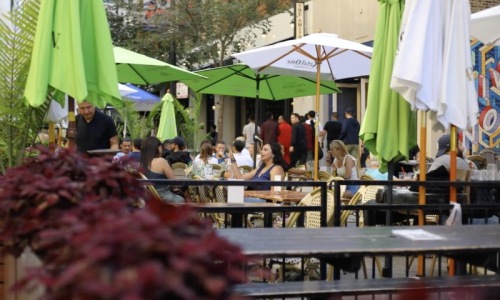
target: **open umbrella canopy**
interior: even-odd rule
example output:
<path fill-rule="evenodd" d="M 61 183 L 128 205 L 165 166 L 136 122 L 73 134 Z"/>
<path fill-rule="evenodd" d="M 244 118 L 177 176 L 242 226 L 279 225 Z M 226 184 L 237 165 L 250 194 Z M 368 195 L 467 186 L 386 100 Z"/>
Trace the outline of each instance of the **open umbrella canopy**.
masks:
<path fill-rule="evenodd" d="M 119 47 L 114 47 L 113 50 L 119 82 L 143 85 L 153 84 L 172 81 L 202 78 L 202 76 L 176 66 L 167 63 L 138 53 Z"/>
<path fill-rule="evenodd" d="M 374 47 L 367 100 L 367 106 L 360 132 L 360 136 L 366 147 L 381 160 L 381 171 L 386 172 L 388 163 L 392 161 L 396 162 L 402 158 L 408 156 L 410 149 L 417 145 L 416 128 L 417 119 L 416 113 L 411 111 L 410 105 L 397 93 L 390 89 L 390 84 L 395 57 L 397 52 L 403 7 L 403 0 L 397 1 L 381 0 L 377 21 L 374 42 Z"/>
<path fill-rule="evenodd" d="M 99 107 L 105 107 L 106 103 L 117 106 L 121 106 L 121 99 L 117 85 L 118 80 L 113 60 L 112 42 L 104 8 L 101 0 L 77 0 L 67 1 L 45 0 L 41 2 L 31 61 L 30 69 L 24 94 L 30 105 L 38 106 L 45 102 L 49 85 L 58 91 L 57 99 L 62 103 L 63 93 L 67 94 L 79 102 L 86 100 Z"/>
<path fill-rule="evenodd" d="M 324 33 L 315 33 L 299 39 L 286 41 L 269 46 L 254 49 L 232 55 L 247 64 L 253 69 L 261 73 L 299 76 L 312 78 L 316 78 L 318 63 L 320 68 L 321 79 L 330 80 L 334 80 L 365 76 L 369 75 L 371 60 L 371 56 L 372 48 L 362 44 L 339 38 L 336 34 Z"/>
<path fill-rule="evenodd" d="M 160 117 L 160 121 L 157 134 L 158 139 L 163 142 L 164 140 L 173 138 L 177 136 L 176 117 L 174 103 L 174 98 L 168 91 L 162 99 L 162 105 Z"/>
<path fill-rule="evenodd" d="M 259 73 L 297 76 L 311 78 L 315 78 L 316 85 L 315 111 L 319 113 L 319 105 L 321 80 L 332 80 L 364 76 L 368 76 L 370 68 L 372 48 L 362 44 L 338 38 L 337 34 L 317 33 L 305 37 L 247 51 L 232 55 L 248 65 Z M 315 156 L 314 177 L 317 180 L 318 160 L 318 152 L 316 148 L 314 152 Z M 318 147 L 318 135 L 316 133 L 314 146 Z M 315 131 L 319 134 L 319 129 Z"/>
<path fill-rule="evenodd" d="M 139 111 L 151 111 L 152 109 L 161 99 L 157 96 L 135 86 L 131 84 L 119 84 L 120 93 L 124 99 L 130 100 L 134 102 L 136 110 Z"/>
<path fill-rule="evenodd" d="M 304 96 L 315 95 L 316 91 L 316 81 L 308 78 L 289 76 L 262 74 L 257 73 L 247 65 L 243 64 L 238 64 L 227 66 L 195 72 L 208 78 L 206 79 L 184 80 L 182 81 L 197 93 L 226 95 L 271 100 L 279 100 Z M 333 81 L 326 81 L 321 83 L 320 88 L 320 94 L 338 93 L 339 91 L 336 85 Z"/>
<path fill-rule="evenodd" d="M 475 13 L 471 15 L 470 35 L 478 39 L 482 42 L 486 44 L 492 44 L 500 47 L 500 5 L 495 6 Z"/>

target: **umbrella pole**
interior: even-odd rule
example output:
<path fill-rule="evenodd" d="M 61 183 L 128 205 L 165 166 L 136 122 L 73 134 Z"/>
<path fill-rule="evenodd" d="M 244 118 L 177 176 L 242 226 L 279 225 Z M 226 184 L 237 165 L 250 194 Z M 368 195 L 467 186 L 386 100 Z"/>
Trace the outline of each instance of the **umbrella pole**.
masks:
<path fill-rule="evenodd" d="M 456 181 L 456 174 L 457 168 L 456 170 L 457 148 L 457 136 L 456 127 L 453 125 L 451 125 L 450 130 L 450 182 Z M 454 276 L 456 273 L 456 265 L 454 259 L 450 259 L 448 263 L 449 268 L 448 271 L 449 276 Z M 450 202 L 457 203 L 457 194 L 455 186 L 450 186 Z M 460 269 L 460 266 L 457 268 Z"/>
<path fill-rule="evenodd" d="M 51 153 L 55 153 L 56 146 L 55 143 L 55 126 L 54 122 L 49 122 L 49 133 L 48 131 L 49 137 L 49 150 Z"/>
<path fill-rule="evenodd" d="M 68 147 L 70 149 L 74 149 L 75 147 L 76 129 L 75 108 L 75 102 L 74 98 L 68 95 L 68 127 L 67 131 Z"/>
<path fill-rule="evenodd" d="M 426 137 L 427 127 L 426 111 L 419 111 L 418 116 L 420 120 L 420 140 L 419 163 L 419 181 L 426 181 L 426 172 L 427 168 L 426 163 L 427 135 Z M 419 255 L 418 258 L 417 272 L 417 276 L 421 277 L 425 276 L 425 259 L 423 255 Z M 419 186 L 419 205 L 426 205 L 426 186 Z M 419 208 L 418 213 L 418 226 L 424 226 L 425 222 L 425 215 L 423 210 Z"/>
<path fill-rule="evenodd" d="M 258 131 L 258 125 L 260 106 L 260 73 L 257 73 L 256 78 L 256 83 L 255 112 L 255 120 L 254 124 L 255 126 L 254 133 L 254 137 L 252 137 L 252 138 L 254 142 L 254 156 L 253 154 L 254 168 L 258 167 L 256 166 L 257 163 L 258 141 L 259 140 L 255 139 L 255 135 L 259 136 Z"/>
<path fill-rule="evenodd" d="M 318 179 L 319 162 L 318 159 L 318 136 L 319 132 L 318 131 L 319 127 L 318 122 L 315 122 L 315 132 L 313 149 L 314 153 L 314 168 L 313 172 L 314 176 L 314 180 L 317 181 Z M 319 113 L 320 91 L 320 71 L 321 61 L 317 59 L 316 64 L 317 68 L 316 77 L 316 88 L 315 109 L 317 115 Z M 317 51 L 318 55 L 320 52 L 320 46 L 316 46 Z"/>

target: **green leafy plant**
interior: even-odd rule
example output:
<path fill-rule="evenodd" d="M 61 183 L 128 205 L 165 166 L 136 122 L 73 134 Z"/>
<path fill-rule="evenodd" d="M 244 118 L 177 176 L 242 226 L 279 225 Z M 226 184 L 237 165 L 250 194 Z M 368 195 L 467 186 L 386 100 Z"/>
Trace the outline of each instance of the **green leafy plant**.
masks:
<path fill-rule="evenodd" d="M 101 157 L 85 158 L 78 153 L 67 150 L 62 150 L 56 154 L 50 152 L 44 148 L 39 148 L 40 154 L 29 158 L 20 166 L 8 169 L 5 175 L 0 177 L 0 239 L 4 245 L 4 251 L 16 256 L 20 255 L 26 246 L 30 246 L 34 251 L 38 251 L 39 233 L 48 228 L 57 227 L 61 215 L 83 202 L 92 201 L 100 202 L 114 199 L 118 199 L 132 205 L 145 196 L 144 189 L 133 175 L 125 171 L 119 163 L 112 163 L 110 159 Z"/>
<path fill-rule="evenodd" d="M 245 281 L 244 266 L 246 260 L 240 249 L 217 236 L 210 224 L 199 219 L 196 212 L 190 206 L 176 206 L 149 199 L 144 209 L 137 209 L 137 199 L 145 198 L 145 189 L 132 173 L 127 171 L 119 164 L 102 157 L 87 158 L 66 149 L 56 154 L 39 148 L 40 154 L 30 159 L 20 166 L 9 169 L 5 176 L 0 177 L 0 239 L 7 254 L 19 255 L 26 246 L 30 246 L 42 261 L 42 266 L 32 269 L 27 277 L 17 284 L 17 289 L 28 289 L 35 281 L 45 287 L 44 299 L 239 299 L 237 295 L 232 295 L 232 285 Z"/>
<path fill-rule="evenodd" d="M 98 205 L 89 202 L 62 216 L 60 227 L 40 233 L 45 245 L 48 249 L 59 249 L 58 254 L 45 261 L 45 265 L 33 271 L 21 286 L 28 286 L 29 282 L 37 281 L 43 284 L 47 292 L 46 299 L 213 299 L 239 299 L 231 290 L 232 285 L 244 282 L 243 263 L 246 261 L 239 248 L 218 237 L 210 227 L 196 219 L 196 214 L 188 207 L 165 205 L 161 217 L 146 209 L 116 216 L 112 212 L 120 209 L 120 203 L 108 202 Z M 94 220 L 87 216 L 97 216 Z"/>
<path fill-rule="evenodd" d="M 38 131 L 42 127 L 44 116 L 49 106 L 49 101 L 39 107 L 34 108 L 27 105 L 23 96 L 27 76 L 29 69 L 32 47 L 33 43 L 40 0 L 25 0 L 23 4 L 15 7 L 11 12 L 4 15 L 0 19 L 0 136 L 0 172 L 4 173 L 7 168 L 21 164 L 25 154 L 25 147 L 34 144 Z M 49 90 L 47 100 L 51 99 Z"/>
<path fill-rule="evenodd" d="M 118 114 L 114 119 L 117 129 L 119 136 L 123 137 L 124 129 L 126 129 L 127 134 L 134 138 L 144 138 L 150 135 L 150 134 L 154 128 L 154 115 L 150 113 L 149 115 L 142 115 L 136 110 L 134 102 L 123 98 L 123 106 L 115 108 Z"/>

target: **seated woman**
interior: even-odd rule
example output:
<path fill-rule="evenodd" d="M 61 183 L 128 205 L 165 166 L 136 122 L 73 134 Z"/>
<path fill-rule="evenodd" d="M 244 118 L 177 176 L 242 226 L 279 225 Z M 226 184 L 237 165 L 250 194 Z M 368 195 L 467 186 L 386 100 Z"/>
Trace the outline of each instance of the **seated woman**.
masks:
<path fill-rule="evenodd" d="M 193 170 L 200 170 L 202 169 L 204 165 L 211 164 L 218 164 L 218 162 L 217 158 L 213 157 L 213 147 L 210 142 L 206 142 L 200 145 L 200 154 L 198 154 L 195 158 L 193 162 Z"/>
<path fill-rule="evenodd" d="M 338 140 L 333 140 L 330 145 L 330 152 L 334 160 L 331 166 L 332 168 L 332 173 L 336 176 L 342 177 L 346 180 L 357 180 L 358 178 L 357 174 L 356 159 L 349 154 L 345 145 L 342 141 Z M 346 190 L 342 196 L 342 198 L 350 199 L 358 189 L 360 187 L 357 185 L 347 185 Z"/>
<path fill-rule="evenodd" d="M 149 137 L 144 140 L 141 149 L 140 164 L 144 171 L 145 175 L 148 179 L 175 179 L 174 174 L 167 160 L 161 157 L 162 149 L 162 143 L 155 137 Z M 163 183 L 155 183 L 153 184 L 161 198 L 166 202 L 175 203 L 181 203 L 185 201 L 183 197 L 172 192 L 170 186 Z"/>
<path fill-rule="evenodd" d="M 235 178 L 253 181 L 274 181 L 278 174 L 283 181 L 285 174 L 286 163 L 281 154 L 281 145 L 278 143 L 268 143 L 263 146 L 261 152 L 261 163 L 259 167 L 248 173 L 242 175 L 237 165 L 231 149 L 229 151 L 229 156 L 232 163 L 231 168 L 234 178 Z M 256 184 L 248 187 L 248 189 L 259 190 L 270 190 L 272 186 L 265 184 Z M 244 202 L 265 202 L 265 200 L 246 197 Z"/>

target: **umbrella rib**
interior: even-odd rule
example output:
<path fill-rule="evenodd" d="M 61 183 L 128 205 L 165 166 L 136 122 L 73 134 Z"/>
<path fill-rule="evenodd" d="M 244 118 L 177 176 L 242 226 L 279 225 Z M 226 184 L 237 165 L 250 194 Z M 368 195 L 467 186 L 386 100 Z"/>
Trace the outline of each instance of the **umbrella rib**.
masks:
<path fill-rule="evenodd" d="M 150 84 L 149 81 L 144 78 L 133 65 L 129 64 L 126 64 L 138 75 L 136 76 L 140 76 L 138 77 L 146 83 L 144 84 Z"/>
<path fill-rule="evenodd" d="M 302 44 L 299 46 L 293 45 L 293 49 L 292 49 L 280 56 L 259 68 L 258 69 L 257 71 L 260 73 L 260 72 L 276 62 L 287 56 L 292 53 L 296 51 L 298 52 L 299 48 L 300 48 L 306 44 Z"/>

